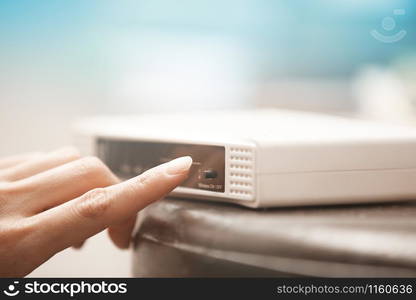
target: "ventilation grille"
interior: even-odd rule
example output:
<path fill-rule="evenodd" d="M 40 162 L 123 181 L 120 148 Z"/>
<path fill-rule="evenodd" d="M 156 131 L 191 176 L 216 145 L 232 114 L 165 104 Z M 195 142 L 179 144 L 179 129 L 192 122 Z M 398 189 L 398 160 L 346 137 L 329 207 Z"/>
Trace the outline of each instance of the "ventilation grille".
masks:
<path fill-rule="evenodd" d="M 232 197 L 240 199 L 248 200 L 252 200 L 254 195 L 254 152 L 252 148 L 246 147 L 230 147 L 229 156 L 229 193 Z"/>

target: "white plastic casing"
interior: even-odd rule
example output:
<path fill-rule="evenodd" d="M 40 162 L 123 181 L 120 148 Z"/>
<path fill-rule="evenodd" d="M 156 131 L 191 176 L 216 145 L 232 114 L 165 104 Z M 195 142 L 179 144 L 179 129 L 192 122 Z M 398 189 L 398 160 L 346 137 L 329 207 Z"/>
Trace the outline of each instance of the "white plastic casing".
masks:
<path fill-rule="evenodd" d="M 176 188 L 171 194 L 183 197 L 236 203 L 250 207 L 262 207 L 357 203 L 416 199 L 416 128 L 389 125 L 317 114 L 277 110 L 258 110 L 256 111 L 243 111 L 111 117 L 93 117 L 77 123 L 75 127 L 76 144 L 87 154 L 95 154 L 95 140 L 99 137 L 108 137 L 126 140 L 169 142 L 192 144 L 215 145 L 225 147 L 225 193 L 181 187 Z"/>

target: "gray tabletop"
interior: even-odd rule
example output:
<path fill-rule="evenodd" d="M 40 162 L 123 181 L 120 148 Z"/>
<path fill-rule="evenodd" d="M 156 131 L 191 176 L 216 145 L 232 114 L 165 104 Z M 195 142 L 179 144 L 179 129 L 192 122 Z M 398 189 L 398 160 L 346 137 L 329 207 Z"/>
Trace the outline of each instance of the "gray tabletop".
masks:
<path fill-rule="evenodd" d="M 416 203 L 403 203 L 376 205 L 293 208 L 285 208 L 262 210 L 253 210 L 237 206 L 218 203 L 175 199 L 164 199 L 152 205 L 141 213 L 141 223 L 135 237 L 133 266 L 134 276 L 195 276 L 199 277 L 218 276 L 340 276 L 403 277 L 416 276 Z"/>

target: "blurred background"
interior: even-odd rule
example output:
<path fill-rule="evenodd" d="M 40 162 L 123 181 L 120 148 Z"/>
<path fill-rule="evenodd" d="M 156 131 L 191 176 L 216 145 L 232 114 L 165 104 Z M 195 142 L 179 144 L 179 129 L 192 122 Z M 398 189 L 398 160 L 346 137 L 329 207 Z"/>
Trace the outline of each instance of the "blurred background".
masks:
<path fill-rule="evenodd" d="M 1 0 L 0 8 L 0 156 L 27 151 L 49 150 L 71 143 L 70 125 L 77 119 L 94 114 L 125 114 L 163 111 L 263 107 L 281 107 L 369 118 L 399 123 L 416 124 L 416 2 L 412 0 L 227 0 L 172 1 L 166 0 L 83 1 L 77 0 L 67 1 Z M 66 250 L 35 271 L 32 276 L 130 276 L 130 254 L 114 248 L 103 233 L 90 240 L 81 251 Z"/>

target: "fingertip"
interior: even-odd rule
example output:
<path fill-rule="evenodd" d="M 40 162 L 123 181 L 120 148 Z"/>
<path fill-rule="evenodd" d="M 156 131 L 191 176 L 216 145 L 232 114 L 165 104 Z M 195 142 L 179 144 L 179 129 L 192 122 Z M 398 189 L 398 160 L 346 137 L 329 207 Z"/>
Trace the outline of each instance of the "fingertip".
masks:
<path fill-rule="evenodd" d="M 193 162 L 191 157 L 189 156 L 184 156 L 172 160 L 165 164 L 165 166 L 167 174 L 172 175 L 180 175 L 187 174 Z"/>

